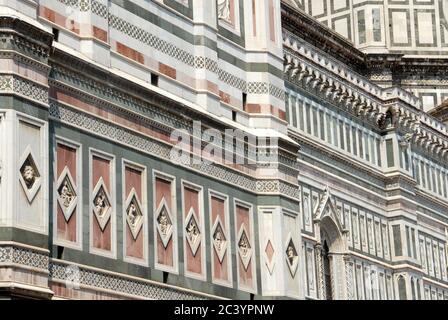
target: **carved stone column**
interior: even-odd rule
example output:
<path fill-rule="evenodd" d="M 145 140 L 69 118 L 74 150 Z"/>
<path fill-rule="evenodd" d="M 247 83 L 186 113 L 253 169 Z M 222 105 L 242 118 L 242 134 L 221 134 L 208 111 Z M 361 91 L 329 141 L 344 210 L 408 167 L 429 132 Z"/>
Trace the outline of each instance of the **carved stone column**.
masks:
<path fill-rule="evenodd" d="M 349 255 L 344 255 L 343 260 L 344 258 L 345 270 L 345 299 L 350 300 L 354 300 L 353 275 L 353 261 L 351 260 Z"/>
<path fill-rule="evenodd" d="M 325 290 L 324 269 L 322 257 L 322 245 L 318 243 L 318 244 L 315 245 L 315 256 L 317 272 L 317 282 L 318 296 L 321 300 L 325 300 L 326 298 Z"/>

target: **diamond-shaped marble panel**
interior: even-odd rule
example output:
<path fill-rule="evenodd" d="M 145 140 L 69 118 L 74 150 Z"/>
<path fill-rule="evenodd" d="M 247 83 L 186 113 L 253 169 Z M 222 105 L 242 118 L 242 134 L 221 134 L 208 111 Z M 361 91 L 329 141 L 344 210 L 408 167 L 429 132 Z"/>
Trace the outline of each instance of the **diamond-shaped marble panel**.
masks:
<path fill-rule="evenodd" d="M 61 208 L 67 222 L 69 220 L 76 206 L 78 197 L 75 188 L 75 184 L 73 179 L 68 168 L 69 167 L 65 167 L 58 180 L 57 185 L 57 200 Z"/>
<path fill-rule="evenodd" d="M 220 262 L 222 263 L 227 249 L 227 241 L 223 227 L 222 223 L 219 217 L 219 215 L 215 222 L 214 226 L 212 230 L 213 245 L 216 253 Z"/>
<path fill-rule="evenodd" d="M 112 207 L 111 206 L 110 197 L 107 191 L 106 187 L 102 178 L 100 178 L 94 190 L 93 195 L 93 210 L 96 217 L 100 226 L 101 230 L 105 231 L 104 230 L 111 216 Z"/>
<path fill-rule="evenodd" d="M 186 234 L 186 238 L 194 257 L 196 255 L 201 239 L 201 234 L 196 213 L 193 208 L 191 208 L 188 215 L 187 214 L 186 223 L 186 228 L 185 226 Z"/>
<path fill-rule="evenodd" d="M 239 232 L 238 237 L 238 249 L 239 255 L 245 269 L 246 270 L 247 270 L 252 256 L 252 249 L 249 238 L 248 237 L 248 233 L 244 225 L 242 225 Z"/>
<path fill-rule="evenodd" d="M 270 239 L 269 239 L 266 244 L 264 252 L 265 253 L 266 265 L 271 275 L 273 272 L 273 271 L 275 264 L 275 260 L 274 258 L 275 254 L 275 250 L 273 245 Z"/>
<path fill-rule="evenodd" d="M 298 254 L 292 238 L 290 238 L 287 245 L 285 255 L 286 253 L 286 258 L 287 264 L 290 270 L 292 277 L 294 277 L 298 266 Z"/>
<path fill-rule="evenodd" d="M 137 198 L 137 194 L 133 188 L 126 202 L 126 220 L 131 231 L 133 238 L 136 239 L 143 225 L 143 215 L 140 204 Z"/>
<path fill-rule="evenodd" d="M 172 235 L 173 230 L 173 226 L 171 213 L 166 201 L 164 197 L 158 207 L 156 211 L 156 216 L 157 230 L 165 248 L 167 247 Z"/>
<path fill-rule="evenodd" d="M 22 186 L 27 198 L 30 203 L 33 201 L 39 190 L 41 186 L 41 176 L 40 171 L 38 165 L 35 160 L 36 159 L 33 154 L 32 149 L 28 146 L 20 159 L 19 180 Z"/>

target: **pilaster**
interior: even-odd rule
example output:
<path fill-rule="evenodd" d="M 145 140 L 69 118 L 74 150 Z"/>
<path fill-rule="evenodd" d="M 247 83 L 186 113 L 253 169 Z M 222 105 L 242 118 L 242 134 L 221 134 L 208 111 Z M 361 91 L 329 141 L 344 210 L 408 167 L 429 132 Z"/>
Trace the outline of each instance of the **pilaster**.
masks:
<path fill-rule="evenodd" d="M 48 76 L 50 68 L 48 64 L 52 35 L 46 32 L 36 23 L 30 23 L 27 18 L 17 12 L 17 16 L 4 16 L 0 18 L 0 37 L 2 41 L 0 48 L 0 98 L 2 102 L 0 112 L 0 132 L 1 144 L 0 161 L 1 165 L 0 192 L 1 196 L 0 207 L 0 262 L 3 262 L 0 271 L 0 280 L 2 291 L 21 296 L 25 295 L 43 298 L 49 298 L 52 294 L 48 287 L 48 269 L 49 263 L 48 252 L 49 212 L 49 162 L 48 103 L 49 95 Z"/>

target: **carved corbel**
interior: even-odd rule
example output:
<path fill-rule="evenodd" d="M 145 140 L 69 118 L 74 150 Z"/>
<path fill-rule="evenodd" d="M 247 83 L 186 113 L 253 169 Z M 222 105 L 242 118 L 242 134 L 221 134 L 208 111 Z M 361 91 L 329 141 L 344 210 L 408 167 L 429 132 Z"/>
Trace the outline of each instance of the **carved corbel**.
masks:
<path fill-rule="evenodd" d="M 291 69 L 290 76 L 291 79 L 294 79 L 300 71 L 299 67 L 295 67 Z"/>
<path fill-rule="evenodd" d="M 287 75 L 292 67 L 291 63 L 286 63 L 284 66 L 284 74 L 285 74 Z"/>
<path fill-rule="evenodd" d="M 312 80 L 312 84 L 311 85 L 314 90 L 318 85 L 322 83 L 321 79 L 317 76 L 316 75 L 315 79 Z"/>
<path fill-rule="evenodd" d="M 322 92 L 326 91 L 326 90 L 329 86 L 327 81 L 323 81 L 320 85 L 319 87 L 319 91 Z"/>
<path fill-rule="evenodd" d="M 325 93 L 326 98 L 329 98 L 332 93 L 336 88 L 336 84 L 331 80 L 329 83 L 329 87 L 327 89 Z"/>
<path fill-rule="evenodd" d="M 305 81 L 306 85 L 309 85 L 311 81 L 315 79 L 315 76 L 313 72 L 311 72 L 313 71 L 309 72 L 309 74 L 306 78 Z"/>
<path fill-rule="evenodd" d="M 414 133 L 407 133 L 400 139 L 399 144 L 401 148 L 406 149 L 410 146 L 410 143 L 413 137 L 414 137 Z"/>
<path fill-rule="evenodd" d="M 332 99 L 335 100 L 336 100 L 341 93 L 342 91 L 341 87 L 337 87 L 333 92 L 332 95 Z"/>
<path fill-rule="evenodd" d="M 285 55 L 284 58 L 285 63 L 284 66 L 284 73 L 287 74 L 288 74 L 288 73 L 292 66 L 292 57 L 289 55 Z"/>

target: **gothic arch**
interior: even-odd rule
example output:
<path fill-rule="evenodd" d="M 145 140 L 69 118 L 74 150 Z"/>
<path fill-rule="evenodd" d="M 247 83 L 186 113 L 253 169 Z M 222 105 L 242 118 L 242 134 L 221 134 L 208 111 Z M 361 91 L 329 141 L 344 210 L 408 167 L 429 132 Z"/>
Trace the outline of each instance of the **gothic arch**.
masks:
<path fill-rule="evenodd" d="M 343 228 L 340 219 L 340 213 L 338 213 L 331 200 L 331 196 L 330 189 L 326 186 L 324 194 L 317 207 L 314 216 L 316 231 L 319 242 L 317 246 L 317 259 L 320 273 L 319 288 L 321 298 L 329 300 L 334 300 L 344 299 L 346 295 L 345 264 L 344 259 L 348 252 L 348 248 L 346 236 L 346 232 Z"/>
<path fill-rule="evenodd" d="M 340 253 L 338 254 L 346 253 L 348 250 L 346 239 L 346 232 L 344 229 L 340 220 L 340 215 L 343 213 L 338 213 L 331 200 L 331 193 L 328 185 L 325 189 L 324 194 L 317 207 L 314 216 L 317 229 L 319 231 L 319 235 L 325 235 L 328 243 L 330 253 Z"/>
<path fill-rule="evenodd" d="M 320 224 L 320 234 L 322 244 L 324 239 L 327 243 L 328 247 L 330 253 L 346 253 L 344 242 L 344 231 L 342 230 L 331 216 L 326 216 L 321 219 Z"/>

